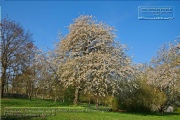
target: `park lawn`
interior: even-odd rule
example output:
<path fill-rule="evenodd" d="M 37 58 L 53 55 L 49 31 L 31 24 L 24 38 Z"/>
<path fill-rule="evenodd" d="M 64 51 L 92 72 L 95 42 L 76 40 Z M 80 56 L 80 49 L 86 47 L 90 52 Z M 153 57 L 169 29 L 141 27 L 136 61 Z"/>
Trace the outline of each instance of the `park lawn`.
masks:
<path fill-rule="evenodd" d="M 180 113 L 162 114 L 144 113 L 129 113 L 123 112 L 125 113 L 119 112 L 105 112 L 97 111 L 93 111 L 91 112 L 57 112 L 56 116 L 45 116 L 46 120 L 180 120 Z M 50 100 L 34 99 L 17 99 L 7 98 L 3 98 L 1 101 L 1 106 L 2 110 L 1 113 L 3 113 L 3 108 L 6 107 L 53 107 L 70 108 L 82 108 L 86 106 L 79 106 L 67 105 L 64 103 L 58 102 L 58 100 L 55 104 L 54 102 Z M 11 117 L 3 120 L 40 120 L 44 118 L 40 117 L 29 117 L 13 118 Z"/>
<path fill-rule="evenodd" d="M 2 99 L 1 100 L 1 107 L 55 107 L 64 106 L 68 106 L 64 103 L 56 101 L 58 102 L 55 102 L 51 100 L 37 99 L 19 99 L 15 98 L 17 99 L 13 98 L 4 98 Z"/>
<path fill-rule="evenodd" d="M 87 113 L 61 113 L 57 114 L 57 116 L 46 117 L 47 119 L 48 120 L 180 120 L 180 114 L 166 114 L 162 115 L 158 114 L 143 114 L 133 113 L 135 114 L 131 113 L 123 113 L 107 112 L 91 112 Z"/>

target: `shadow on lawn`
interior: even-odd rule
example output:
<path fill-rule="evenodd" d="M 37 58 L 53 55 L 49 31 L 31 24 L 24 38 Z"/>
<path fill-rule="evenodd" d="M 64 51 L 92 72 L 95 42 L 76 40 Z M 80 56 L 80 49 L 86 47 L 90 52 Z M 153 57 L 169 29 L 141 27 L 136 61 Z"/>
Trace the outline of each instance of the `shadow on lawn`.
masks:
<path fill-rule="evenodd" d="M 33 120 L 31 119 L 36 120 L 46 120 L 46 118 L 44 117 L 32 117 L 28 116 L 22 117 L 9 116 L 1 118 L 1 120 Z"/>
<path fill-rule="evenodd" d="M 175 116 L 180 115 L 180 113 L 160 113 L 146 112 L 122 112 L 125 114 L 131 114 L 135 115 L 148 116 Z"/>

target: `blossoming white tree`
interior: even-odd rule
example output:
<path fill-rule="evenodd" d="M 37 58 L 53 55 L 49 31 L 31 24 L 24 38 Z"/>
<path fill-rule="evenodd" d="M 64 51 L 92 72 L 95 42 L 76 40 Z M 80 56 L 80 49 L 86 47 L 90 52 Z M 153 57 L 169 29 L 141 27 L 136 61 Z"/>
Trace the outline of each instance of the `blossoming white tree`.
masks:
<path fill-rule="evenodd" d="M 96 99 L 96 104 L 98 107 L 98 97 L 103 96 L 109 93 L 114 94 L 118 88 L 118 80 L 126 79 L 131 72 L 131 66 L 130 68 L 131 59 L 125 54 L 126 50 L 126 46 L 119 43 L 115 42 L 114 28 L 109 26 L 104 23 L 95 21 L 92 16 L 87 15 L 83 15 L 74 20 L 74 23 L 69 26 L 69 33 L 63 38 L 61 40 L 58 47 L 56 49 L 58 52 L 59 56 L 62 60 L 59 64 L 58 69 L 58 73 L 63 83 L 66 87 L 70 86 L 74 86 L 76 90 L 75 95 L 74 104 L 78 104 L 78 95 L 80 90 L 82 90 L 86 93 L 90 93 L 94 95 Z"/>
<path fill-rule="evenodd" d="M 178 98 L 180 95 L 180 56 L 180 43 L 178 42 L 174 42 L 176 43 L 170 43 L 167 45 L 163 45 L 161 49 L 158 51 L 157 56 L 152 59 L 152 63 L 153 67 L 149 68 L 148 73 L 148 83 L 155 86 L 157 88 L 162 91 L 166 93 L 167 99 L 164 105 L 163 106 L 159 106 L 159 110 L 162 112 L 167 107 L 170 105 L 173 105 L 177 103 L 178 102 Z"/>

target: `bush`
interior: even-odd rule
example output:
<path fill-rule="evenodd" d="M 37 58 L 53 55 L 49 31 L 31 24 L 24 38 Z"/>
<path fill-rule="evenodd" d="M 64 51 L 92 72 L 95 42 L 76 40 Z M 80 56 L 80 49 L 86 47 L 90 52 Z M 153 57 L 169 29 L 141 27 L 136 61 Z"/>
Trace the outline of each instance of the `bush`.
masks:
<path fill-rule="evenodd" d="M 118 111 L 119 109 L 118 99 L 115 97 L 112 99 L 112 111 Z"/>
<path fill-rule="evenodd" d="M 103 104 L 106 106 L 112 106 L 112 102 L 113 98 L 111 95 L 107 95 L 104 99 Z"/>
<path fill-rule="evenodd" d="M 180 108 L 176 108 L 175 107 L 174 112 L 179 113 L 180 113 Z"/>
<path fill-rule="evenodd" d="M 75 89 L 73 87 L 70 87 L 66 88 L 66 89 L 64 93 L 64 102 L 68 104 L 72 104 L 75 97 Z"/>
<path fill-rule="evenodd" d="M 147 84 L 146 79 L 140 79 L 136 81 L 138 86 L 139 87 L 130 93 L 124 94 L 124 98 L 121 98 L 120 104 L 120 108 L 123 109 L 125 109 L 129 111 L 143 112 L 154 111 L 160 111 L 162 106 L 165 104 L 166 100 L 166 96 L 164 92 L 162 92 L 154 87 L 154 86 Z"/>

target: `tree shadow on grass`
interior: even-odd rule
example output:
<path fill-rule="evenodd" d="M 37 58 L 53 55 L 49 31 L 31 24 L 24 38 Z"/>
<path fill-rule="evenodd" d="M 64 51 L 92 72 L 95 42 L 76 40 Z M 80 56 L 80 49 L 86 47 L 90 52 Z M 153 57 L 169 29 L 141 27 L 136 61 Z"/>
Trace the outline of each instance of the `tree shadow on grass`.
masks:
<path fill-rule="evenodd" d="M 148 116 L 175 116 L 180 115 L 180 113 L 162 113 L 148 112 L 122 112 L 125 114 L 131 114 L 135 115 Z"/>
<path fill-rule="evenodd" d="M 21 117 L 23 116 L 20 117 L 14 116 L 5 116 L 7 117 L 2 117 L 1 120 L 33 120 L 31 119 L 36 120 L 48 120 L 44 117 L 37 117 L 25 116 Z"/>

